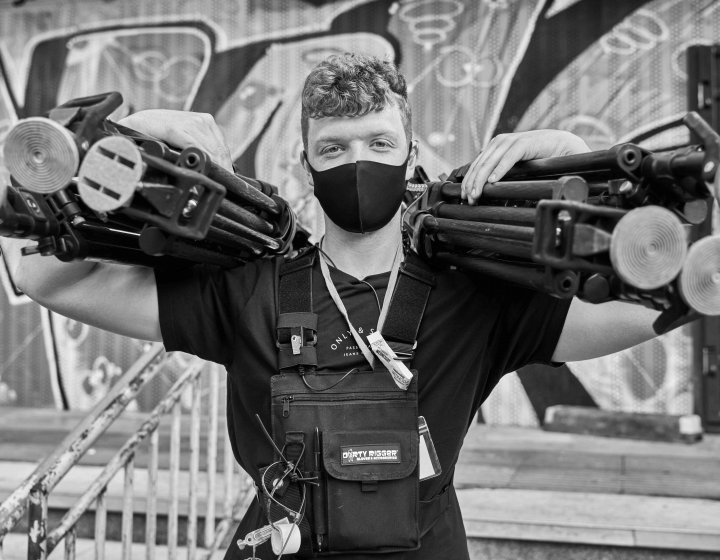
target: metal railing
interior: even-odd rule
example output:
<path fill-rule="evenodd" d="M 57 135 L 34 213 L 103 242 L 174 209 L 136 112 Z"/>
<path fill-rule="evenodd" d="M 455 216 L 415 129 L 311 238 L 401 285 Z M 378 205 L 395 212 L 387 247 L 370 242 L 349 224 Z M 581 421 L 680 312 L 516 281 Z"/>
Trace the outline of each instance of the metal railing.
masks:
<path fill-rule="evenodd" d="M 185 546 L 188 560 L 212 557 L 232 529 L 239 514 L 243 512 L 254 494 L 249 478 L 240 476 L 227 436 L 222 451 L 222 470 L 218 470 L 218 453 L 220 378 L 222 374 L 218 366 L 193 358 L 169 390 L 136 430 L 115 454 L 53 529 L 48 531 L 48 499 L 52 491 L 162 367 L 167 358 L 161 344 L 150 344 L 147 350 L 64 440 L 0 506 L 0 560 L 4 538 L 28 511 L 28 560 L 43 560 L 64 540 L 65 559 L 75 559 L 77 539 L 76 527 L 81 518 L 94 507 L 94 558 L 105 560 L 108 511 L 108 487 L 119 471 L 124 470 L 122 494 L 121 557 L 125 560 L 138 555 L 133 549 L 133 519 L 135 512 L 136 454 L 141 443 L 148 441 L 145 507 L 145 558 L 153 560 L 157 553 L 158 483 L 160 438 L 158 429 L 164 416 L 170 415 L 167 524 L 167 558 L 175 558 L 179 552 L 181 453 L 183 419 L 181 397 L 190 391 L 189 448 L 189 468 L 186 476 L 187 496 Z M 205 450 L 201 450 L 202 382 L 207 384 L 207 429 Z M 204 530 L 201 536 L 198 531 L 200 478 L 205 488 Z M 205 476 L 201 478 L 200 465 L 201 451 L 205 451 Z M 219 496 L 223 496 L 221 512 L 217 512 Z"/>

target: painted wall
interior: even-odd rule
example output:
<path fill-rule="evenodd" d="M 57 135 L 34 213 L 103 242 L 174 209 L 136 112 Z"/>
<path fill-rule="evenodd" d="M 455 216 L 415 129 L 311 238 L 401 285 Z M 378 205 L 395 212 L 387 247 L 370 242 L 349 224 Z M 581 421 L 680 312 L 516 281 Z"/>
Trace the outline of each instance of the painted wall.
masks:
<path fill-rule="evenodd" d="M 224 131 L 239 169 L 277 185 L 311 231 L 321 234 L 320 214 L 300 169 L 300 91 L 305 74 L 319 60 L 334 52 L 361 50 L 396 59 L 408 80 L 421 165 L 434 177 L 472 159 L 495 133 L 545 127 L 562 128 L 581 134 L 595 150 L 605 148 L 679 116 L 686 110 L 684 49 L 693 44 L 710 44 L 720 39 L 720 3 L 707 0 L 627 0 L 620 2 L 517 0 L 346 0 L 122 1 L 118 0 L 17 1 L 0 5 L 0 145 L 16 119 L 41 113 L 70 98 L 111 90 L 123 92 L 125 102 L 112 118 L 150 107 L 188 109 L 212 113 Z M 87 407 L 106 391 L 112 380 L 140 354 L 143 343 L 108 334 L 46 312 L 13 291 L 4 266 L 0 270 L 0 405 Z M 506 377 L 482 409 L 487 422 L 533 425 L 549 403 L 592 404 L 615 410 L 681 413 L 692 412 L 692 351 L 689 330 L 680 330 L 634 349 L 603 359 L 571 364 L 557 371 L 530 369 Z M 650 141 L 665 145 L 686 141 L 685 133 L 674 130 Z M 166 377 L 156 383 L 159 392 L 173 380 Z"/>

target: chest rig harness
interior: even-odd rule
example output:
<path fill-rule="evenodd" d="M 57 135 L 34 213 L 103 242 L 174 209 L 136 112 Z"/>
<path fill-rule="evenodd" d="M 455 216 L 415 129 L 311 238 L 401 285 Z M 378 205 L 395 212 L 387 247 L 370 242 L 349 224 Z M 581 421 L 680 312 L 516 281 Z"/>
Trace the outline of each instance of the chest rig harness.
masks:
<path fill-rule="evenodd" d="M 429 502 L 419 502 L 418 372 L 412 370 L 412 379 L 407 389 L 400 388 L 382 364 L 372 370 L 331 371 L 318 373 L 317 344 L 318 316 L 313 311 L 313 266 L 319 257 L 317 249 L 310 249 L 281 265 L 279 277 L 277 335 L 279 373 L 271 378 L 272 438 L 276 453 L 276 462 L 261 470 L 260 498 L 269 523 L 285 518 L 299 528 L 300 544 L 294 547 L 298 557 L 313 557 L 347 553 L 382 553 L 413 550 L 420 547 L 420 538 L 447 506 L 446 493 Z M 382 334 L 398 358 L 409 364 L 412 360 L 418 331 L 430 292 L 435 283 L 434 275 L 417 256 L 411 253 L 398 269 L 396 283 L 382 328 Z"/>

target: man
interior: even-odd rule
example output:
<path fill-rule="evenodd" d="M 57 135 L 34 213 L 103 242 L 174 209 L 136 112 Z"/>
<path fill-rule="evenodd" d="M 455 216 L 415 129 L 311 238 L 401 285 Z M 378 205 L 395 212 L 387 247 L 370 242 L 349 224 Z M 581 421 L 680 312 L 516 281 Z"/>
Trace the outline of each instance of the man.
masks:
<path fill-rule="evenodd" d="M 405 180 L 417 160 L 417 143 L 413 140 L 405 80 L 392 63 L 353 54 L 325 60 L 308 76 L 302 95 L 303 166 L 324 210 L 326 231 L 312 265 L 312 307 L 318 317 L 317 372 L 352 372 L 369 368 L 365 337 L 377 329 L 390 277 L 401 259 L 400 203 Z M 456 271 L 437 271 L 421 322 L 412 367 L 418 370 L 419 413 L 425 417 L 440 461 L 441 474 L 420 483 L 419 500 L 425 504 L 446 495 L 446 505 L 430 519 L 423 519 L 420 549 L 390 554 L 388 558 L 468 558 L 467 548 L 460 510 L 452 486 L 453 469 L 464 437 L 479 407 L 503 374 L 532 362 L 550 363 L 586 359 L 624 349 L 654 336 L 651 325 L 657 314 L 642 307 L 616 303 L 590 305 L 574 299 L 572 303 Z M 254 416 L 270 427 L 270 379 L 279 369 L 276 341 L 278 276 L 282 259 L 264 259 L 226 272 L 199 266 L 183 276 L 105 263 L 64 262 L 36 256 L 19 258 L 18 243 L 3 240 L 15 281 L 29 296 L 50 309 L 80 321 L 136 338 L 163 341 L 168 350 L 182 350 L 225 365 L 228 371 L 228 415 L 230 435 L 237 461 L 258 482 L 260 470 L 274 461 L 273 449 Z M 473 163 L 462 185 L 469 202 L 474 204 L 487 180 L 496 181 L 517 161 L 587 151 L 587 146 L 575 136 L 558 130 L 499 136 Z M 206 149 L 218 161 L 228 164 L 227 151 L 215 123 L 207 116 L 149 110 L 131 117 L 122 123 L 182 147 L 193 145 Z M 255 503 L 238 531 L 236 538 L 268 522 Z M 227 558 L 246 558 L 233 544 Z M 339 558 L 366 557 L 349 553 Z M 262 557 L 273 557 L 266 547 Z"/>

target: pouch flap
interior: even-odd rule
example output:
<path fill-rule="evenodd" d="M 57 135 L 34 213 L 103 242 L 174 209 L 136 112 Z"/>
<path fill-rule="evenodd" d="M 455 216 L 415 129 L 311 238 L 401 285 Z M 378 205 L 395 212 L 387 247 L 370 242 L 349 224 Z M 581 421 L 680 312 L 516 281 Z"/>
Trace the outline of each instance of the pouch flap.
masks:
<path fill-rule="evenodd" d="M 323 463 L 328 474 L 337 479 L 349 481 L 373 481 L 394 480 L 407 477 L 417 468 L 419 437 L 417 430 L 399 430 L 341 431 L 329 430 L 323 431 L 322 438 Z"/>

